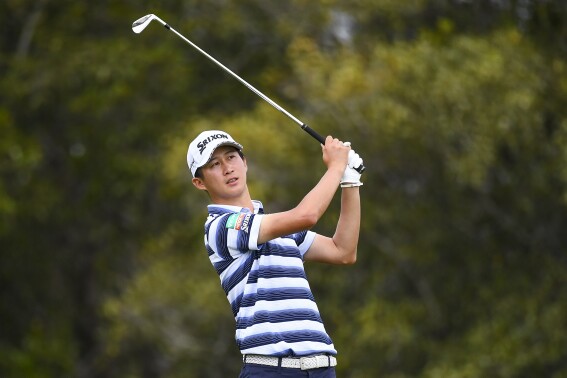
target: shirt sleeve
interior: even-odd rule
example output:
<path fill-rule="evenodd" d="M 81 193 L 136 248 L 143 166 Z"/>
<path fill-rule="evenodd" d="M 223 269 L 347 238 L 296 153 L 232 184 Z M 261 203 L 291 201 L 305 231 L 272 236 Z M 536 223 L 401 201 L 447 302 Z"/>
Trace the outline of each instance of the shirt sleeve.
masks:
<path fill-rule="evenodd" d="M 262 249 L 263 244 L 259 245 L 258 242 L 260 227 L 264 214 L 245 213 L 236 213 L 224 214 L 218 217 L 211 222 L 207 230 L 206 237 L 206 243 L 211 259 L 215 262 L 222 260 L 226 261 L 238 258 L 243 254 L 252 251 L 257 251 Z M 307 230 L 289 235 L 283 238 L 292 239 L 303 257 L 314 241 L 316 234 L 317 233 Z"/>
<path fill-rule="evenodd" d="M 300 252 L 302 256 L 303 257 L 307 251 L 311 246 L 317 234 L 315 232 L 309 231 L 305 231 L 305 236 L 302 241 L 298 245 Z"/>
<path fill-rule="evenodd" d="M 243 228 L 247 234 L 246 236 L 242 235 L 236 235 L 235 241 L 240 240 L 237 238 L 242 238 L 247 247 L 248 250 L 261 250 L 263 244 L 258 246 L 258 240 L 260 227 L 263 216 L 262 214 L 245 214 L 251 217 L 247 227 Z M 289 238 L 293 239 L 300 252 L 301 256 L 303 257 L 314 241 L 316 234 L 317 233 L 307 230 L 290 235 L 283 238 Z"/>
<path fill-rule="evenodd" d="M 228 260 L 238 258 L 244 253 L 251 251 L 258 250 L 258 244 L 257 246 L 258 237 L 262 215 L 250 213 L 229 213 L 218 217 L 211 222 L 206 232 L 207 244 L 209 250 L 209 254 L 214 253 L 220 258 L 224 260 Z"/>

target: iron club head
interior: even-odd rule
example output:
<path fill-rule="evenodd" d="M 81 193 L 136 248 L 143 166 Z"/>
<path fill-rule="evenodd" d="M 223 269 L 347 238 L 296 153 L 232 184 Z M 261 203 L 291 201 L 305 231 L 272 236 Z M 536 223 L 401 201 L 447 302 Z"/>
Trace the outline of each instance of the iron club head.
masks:
<path fill-rule="evenodd" d="M 145 16 L 144 16 L 133 22 L 132 26 L 132 30 L 136 33 L 138 34 L 142 32 L 148 25 L 152 20 L 156 20 L 160 22 L 162 25 L 167 26 L 167 24 L 154 14 L 149 14 Z"/>

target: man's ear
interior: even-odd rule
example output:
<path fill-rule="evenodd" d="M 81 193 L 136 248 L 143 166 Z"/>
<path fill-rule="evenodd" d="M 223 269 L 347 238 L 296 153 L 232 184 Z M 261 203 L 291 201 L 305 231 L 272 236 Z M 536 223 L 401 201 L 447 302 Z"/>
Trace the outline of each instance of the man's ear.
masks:
<path fill-rule="evenodd" d="M 207 190 L 206 186 L 204 182 L 201 178 L 197 177 L 193 178 L 192 181 L 193 184 L 197 189 L 206 191 Z"/>

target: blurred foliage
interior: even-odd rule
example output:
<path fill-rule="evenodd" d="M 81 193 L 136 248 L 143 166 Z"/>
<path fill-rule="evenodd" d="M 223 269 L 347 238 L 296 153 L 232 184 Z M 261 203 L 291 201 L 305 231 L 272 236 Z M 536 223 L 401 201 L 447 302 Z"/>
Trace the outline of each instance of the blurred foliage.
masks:
<path fill-rule="evenodd" d="M 293 207 L 317 181 L 324 168 L 320 160 L 320 147 L 284 116 L 155 22 L 139 36 L 130 31 L 131 21 L 153 12 L 319 133 L 351 141 L 367 165 L 362 189 L 363 217 L 358 264 L 346 268 L 308 264 L 307 272 L 327 327 L 339 351 L 339 377 L 567 377 L 567 233 L 567 10 L 562 1 L 445 1 L 431 0 L 240 2 L 213 1 L 95 2 L 8 0 L 0 3 L 0 246 L 0 377 L 236 377 L 242 363 L 234 341 L 234 320 L 202 243 L 207 196 L 193 189 L 185 161 L 187 143 L 203 129 L 224 128 L 245 146 L 251 193 L 273 212 Z M 329 235 L 335 227 L 339 204 L 336 200 L 315 230 Z"/>

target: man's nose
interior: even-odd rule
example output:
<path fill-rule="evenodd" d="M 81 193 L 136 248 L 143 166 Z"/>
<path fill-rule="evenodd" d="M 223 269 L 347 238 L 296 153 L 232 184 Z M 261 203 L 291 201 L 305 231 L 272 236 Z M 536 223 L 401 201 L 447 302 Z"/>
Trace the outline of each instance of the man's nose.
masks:
<path fill-rule="evenodd" d="M 223 166 L 223 171 L 225 175 L 233 172 L 233 170 L 232 165 L 227 162 L 224 162 L 222 168 Z"/>

